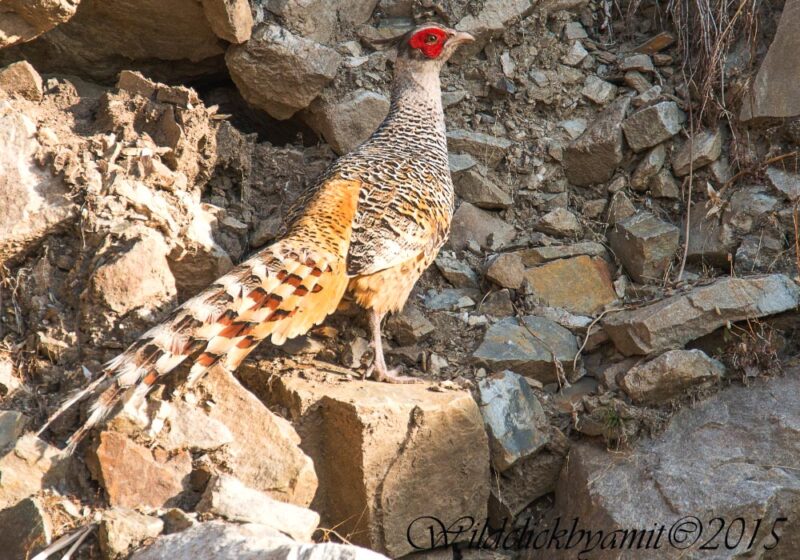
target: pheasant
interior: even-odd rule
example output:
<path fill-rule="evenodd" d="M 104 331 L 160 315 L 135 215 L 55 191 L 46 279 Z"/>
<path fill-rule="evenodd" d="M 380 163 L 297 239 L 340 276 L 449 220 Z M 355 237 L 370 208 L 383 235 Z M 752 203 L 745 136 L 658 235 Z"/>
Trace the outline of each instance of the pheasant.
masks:
<path fill-rule="evenodd" d="M 186 381 L 190 385 L 217 363 L 232 372 L 261 341 L 268 338 L 276 345 L 306 332 L 335 310 L 346 291 L 369 312 L 374 358 L 370 373 L 378 381 L 401 383 L 416 381 L 386 368 L 381 339 L 381 321 L 385 314 L 401 310 L 421 273 L 430 265 L 448 236 L 454 205 L 453 187 L 449 169 L 439 75 L 441 68 L 460 45 L 475 40 L 470 34 L 427 23 L 409 32 L 399 41 L 389 114 L 380 126 L 362 145 L 334 162 L 289 210 L 281 238 L 237 266 L 204 291 L 177 307 L 164 322 L 150 329 L 121 354 L 106 364 L 99 377 L 61 407 L 50 420 L 89 394 L 97 396 L 87 420 L 70 438 L 67 447 L 71 451 L 87 432 L 102 421 L 121 402 L 142 399 L 153 385 L 187 359 L 193 361 Z"/>

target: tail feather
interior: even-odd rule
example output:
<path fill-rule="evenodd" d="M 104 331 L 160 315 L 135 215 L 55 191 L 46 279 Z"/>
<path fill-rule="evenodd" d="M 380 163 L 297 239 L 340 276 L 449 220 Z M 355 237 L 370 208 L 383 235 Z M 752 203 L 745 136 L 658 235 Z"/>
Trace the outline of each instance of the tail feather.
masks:
<path fill-rule="evenodd" d="M 87 433 L 102 422 L 121 403 L 142 399 L 157 381 L 187 359 L 194 359 L 189 372 L 189 383 L 194 382 L 217 362 L 233 370 L 263 340 L 270 337 L 273 344 L 280 345 L 287 339 L 303 334 L 335 310 L 345 291 L 348 281 L 344 261 L 335 255 L 301 247 L 295 239 L 288 238 L 265 249 L 224 276 L 208 289 L 186 302 L 172 313 L 167 321 L 151 329 L 124 352 L 106 364 L 102 375 L 61 407 L 56 416 L 88 395 L 100 393 L 86 421 L 68 440 L 68 451 L 72 451 Z"/>

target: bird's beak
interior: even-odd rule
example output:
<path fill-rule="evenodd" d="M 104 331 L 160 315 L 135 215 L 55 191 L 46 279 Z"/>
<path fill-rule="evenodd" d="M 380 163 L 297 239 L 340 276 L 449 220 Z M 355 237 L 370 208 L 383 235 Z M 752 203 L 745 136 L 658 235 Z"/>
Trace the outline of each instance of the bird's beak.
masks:
<path fill-rule="evenodd" d="M 471 43 L 475 41 L 475 37 L 467 32 L 455 32 L 450 38 L 449 42 L 459 45 L 464 44 Z"/>

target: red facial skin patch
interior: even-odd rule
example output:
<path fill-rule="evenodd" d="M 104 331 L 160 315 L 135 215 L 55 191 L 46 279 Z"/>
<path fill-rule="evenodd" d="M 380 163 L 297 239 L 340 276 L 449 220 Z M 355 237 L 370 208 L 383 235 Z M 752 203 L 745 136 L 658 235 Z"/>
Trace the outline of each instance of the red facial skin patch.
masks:
<path fill-rule="evenodd" d="M 438 28 L 433 27 L 421 30 L 413 35 L 409 41 L 410 48 L 418 49 L 427 57 L 432 59 L 436 58 L 440 55 L 445 43 L 447 36 L 446 32 Z"/>

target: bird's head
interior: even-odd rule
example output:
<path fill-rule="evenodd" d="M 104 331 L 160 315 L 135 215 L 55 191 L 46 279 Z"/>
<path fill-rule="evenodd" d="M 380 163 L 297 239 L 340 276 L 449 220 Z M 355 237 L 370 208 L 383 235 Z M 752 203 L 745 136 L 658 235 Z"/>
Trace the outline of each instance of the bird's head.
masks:
<path fill-rule="evenodd" d="M 475 38 L 468 33 L 454 30 L 435 23 L 429 23 L 418 26 L 399 39 L 397 61 L 399 65 L 411 67 L 418 71 L 435 70 L 437 73 L 461 45 L 473 42 Z"/>

